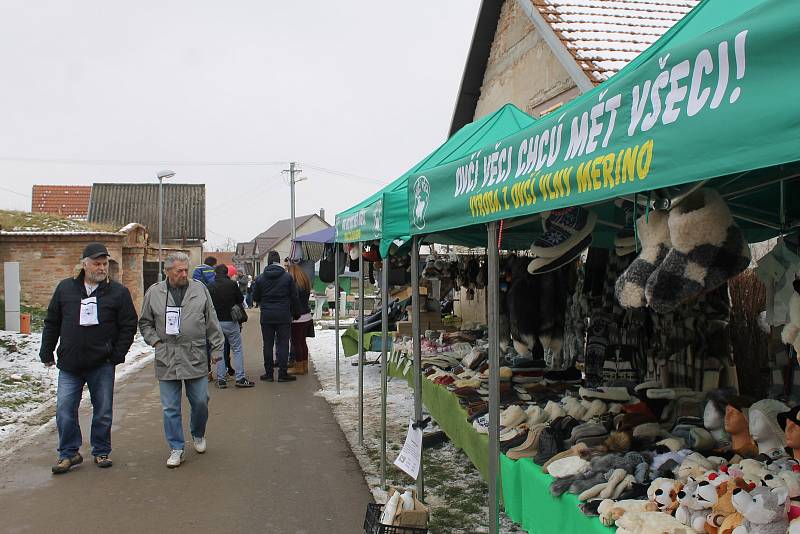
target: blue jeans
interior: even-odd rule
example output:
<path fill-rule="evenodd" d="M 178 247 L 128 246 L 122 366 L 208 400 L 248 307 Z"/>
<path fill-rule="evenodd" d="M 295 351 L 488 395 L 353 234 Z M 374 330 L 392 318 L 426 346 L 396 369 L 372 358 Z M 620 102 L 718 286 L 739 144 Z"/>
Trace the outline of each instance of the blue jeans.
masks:
<path fill-rule="evenodd" d="M 190 432 L 193 437 L 204 437 L 208 418 L 208 378 L 204 376 L 199 378 L 187 380 L 159 380 L 159 387 L 162 406 L 165 437 L 171 449 L 184 449 L 185 442 L 182 423 L 181 406 L 181 397 L 182 383 L 185 384 L 187 397 L 190 405 Z"/>
<path fill-rule="evenodd" d="M 236 380 L 245 379 L 243 356 L 243 350 L 240 327 L 238 323 L 234 321 L 220 321 L 219 323 L 226 340 L 230 345 L 233 355 L 232 366 L 235 371 L 235 376 Z M 227 367 L 223 358 L 217 364 L 217 378 L 223 380 L 226 376 Z"/>
<path fill-rule="evenodd" d="M 84 384 L 88 385 L 93 411 L 90 440 L 92 447 L 92 454 L 96 456 L 111 454 L 111 436 L 115 366 L 108 363 L 95 368 L 81 371 L 67 371 L 60 368 L 57 393 L 56 421 L 59 434 L 59 445 L 58 449 L 59 459 L 72 458 L 78 451 L 82 443 L 82 437 L 78 415 Z"/>

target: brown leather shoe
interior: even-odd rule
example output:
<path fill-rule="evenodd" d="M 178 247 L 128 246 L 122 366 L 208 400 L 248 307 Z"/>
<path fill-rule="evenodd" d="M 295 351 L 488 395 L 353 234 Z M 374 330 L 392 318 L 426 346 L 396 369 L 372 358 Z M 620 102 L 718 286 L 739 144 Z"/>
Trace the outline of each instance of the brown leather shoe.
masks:
<path fill-rule="evenodd" d="M 80 453 L 76 453 L 73 457 L 69 458 L 63 458 L 59 459 L 56 465 L 52 466 L 51 470 L 53 474 L 60 474 L 65 473 L 70 470 L 71 467 L 81 464 L 84 461 Z"/>

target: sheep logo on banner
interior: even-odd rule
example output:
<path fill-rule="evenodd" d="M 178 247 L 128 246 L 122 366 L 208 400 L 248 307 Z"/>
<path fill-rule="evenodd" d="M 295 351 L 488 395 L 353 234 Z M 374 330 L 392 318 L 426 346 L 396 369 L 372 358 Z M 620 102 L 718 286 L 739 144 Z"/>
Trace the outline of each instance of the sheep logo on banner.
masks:
<path fill-rule="evenodd" d="M 425 215 L 427 211 L 429 202 L 430 186 L 427 179 L 424 175 L 417 178 L 414 187 L 414 196 L 415 198 L 413 223 L 419 230 L 424 229 L 425 225 Z"/>

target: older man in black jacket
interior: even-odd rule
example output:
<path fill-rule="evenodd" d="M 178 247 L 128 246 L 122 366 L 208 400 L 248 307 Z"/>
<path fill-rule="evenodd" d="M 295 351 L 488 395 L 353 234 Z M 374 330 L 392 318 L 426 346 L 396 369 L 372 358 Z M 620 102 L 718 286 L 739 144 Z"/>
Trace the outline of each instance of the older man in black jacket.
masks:
<path fill-rule="evenodd" d="M 81 260 L 82 268 L 76 277 L 63 280 L 59 283 L 49 304 L 43 330 L 40 359 L 47 366 L 55 365 L 54 351 L 60 338 L 57 353 L 58 381 L 56 419 L 59 434 L 58 463 L 51 468 L 54 474 L 63 473 L 84 460 L 78 450 L 83 442 L 77 414 L 84 385 L 88 385 L 93 407 L 90 441 L 95 464 L 99 467 L 111 467 L 111 436 L 115 366 L 123 362 L 133 341 L 137 326 L 137 315 L 128 288 L 108 278 L 108 251 L 102 243 L 91 243 L 84 249 Z"/>
<path fill-rule="evenodd" d="M 273 345 L 277 354 L 278 372 L 277 382 L 289 382 L 297 379 L 293 376 L 288 374 L 287 368 L 292 319 L 300 316 L 299 309 L 298 289 L 292 277 L 280 264 L 280 255 L 275 251 L 269 251 L 268 256 L 268 265 L 254 283 L 253 288 L 253 299 L 260 309 L 260 320 L 262 332 L 265 373 L 259 379 L 271 382 L 275 380 L 273 362 Z"/>

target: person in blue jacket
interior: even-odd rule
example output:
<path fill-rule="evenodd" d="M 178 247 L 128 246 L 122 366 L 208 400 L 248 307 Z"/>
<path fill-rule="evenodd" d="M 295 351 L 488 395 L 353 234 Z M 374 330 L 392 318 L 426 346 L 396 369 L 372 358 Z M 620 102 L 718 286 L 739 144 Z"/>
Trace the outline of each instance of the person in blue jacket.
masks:
<path fill-rule="evenodd" d="M 201 282 L 207 286 L 214 283 L 216 278 L 215 271 L 215 267 L 217 263 L 217 258 L 210 256 L 203 261 L 205 262 L 195 268 L 192 275 L 192 279 Z"/>

